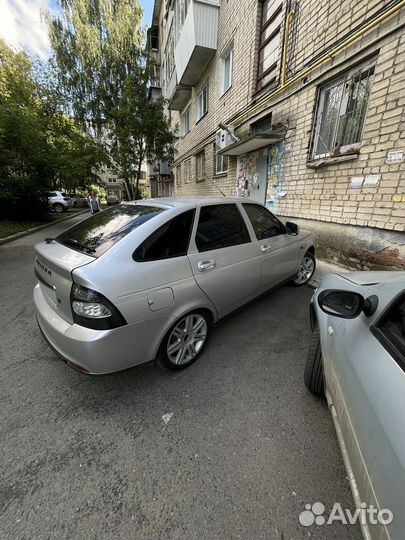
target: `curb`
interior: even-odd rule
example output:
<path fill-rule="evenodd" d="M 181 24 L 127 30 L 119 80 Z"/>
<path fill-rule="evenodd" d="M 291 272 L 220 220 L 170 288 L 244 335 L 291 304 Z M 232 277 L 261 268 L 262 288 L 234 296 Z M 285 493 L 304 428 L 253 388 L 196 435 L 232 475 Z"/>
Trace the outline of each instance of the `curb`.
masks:
<path fill-rule="evenodd" d="M 22 231 L 13 235 L 0 239 L 0 245 L 7 243 L 26 236 L 61 222 L 71 219 L 76 216 L 77 216 L 89 211 L 86 209 L 79 212 L 76 212 L 72 215 L 67 216 L 58 220 L 54 222 L 46 223 L 42 225 L 29 229 L 25 231 Z"/>

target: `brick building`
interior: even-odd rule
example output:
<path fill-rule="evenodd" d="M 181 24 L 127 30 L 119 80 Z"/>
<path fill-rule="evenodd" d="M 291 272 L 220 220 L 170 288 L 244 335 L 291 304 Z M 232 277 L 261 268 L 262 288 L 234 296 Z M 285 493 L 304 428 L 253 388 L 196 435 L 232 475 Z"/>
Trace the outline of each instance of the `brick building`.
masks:
<path fill-rule="evenodd" d="M 175 192 L 179 195 L 236 195 L 260 200 L 279 217 L 292 220 L 317 234 L 318 255 L 358 268 L 405 268 L 405 0 L 340 0 L 283 0 L 155 0 L 152 27 L 152 45 L 159 63 L 161 92 L 168 101 L 168 114 L 179 135 L 176 158 L 173 167 Z"/>

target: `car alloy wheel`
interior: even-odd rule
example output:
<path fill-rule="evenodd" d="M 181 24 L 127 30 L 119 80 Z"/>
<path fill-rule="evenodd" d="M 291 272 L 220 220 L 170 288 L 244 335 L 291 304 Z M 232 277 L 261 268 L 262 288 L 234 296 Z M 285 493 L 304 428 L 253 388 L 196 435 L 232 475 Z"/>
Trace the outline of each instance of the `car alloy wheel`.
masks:
<path fill-rule="evenodd" d="M 306 253 L 302 261 L 296 277 L 293 281 L 294 284 L 299 286 L 307 283 L 312 277 L 314 273 L 315 269 L 315 260 L 314 256 L 310 253 Z"/>
<path fill-rule="evenodd" d="M 60 213 L 62 213 L 64 210 L 64 208 L 62 204 L 58 203 L 55 203 L 53 207 L 55 212 Z"/>
<path fill-rule="evenodd" d="M 208 333 L 208 322 L 205 316 L 201 313 L 191 313 L 180 320 L 172 329 L 167 340 L 166 349 L 167 360 L 170 366 L 177 367 L 184 367 L 194 361 L 202 350 L 206 341 Z"/>

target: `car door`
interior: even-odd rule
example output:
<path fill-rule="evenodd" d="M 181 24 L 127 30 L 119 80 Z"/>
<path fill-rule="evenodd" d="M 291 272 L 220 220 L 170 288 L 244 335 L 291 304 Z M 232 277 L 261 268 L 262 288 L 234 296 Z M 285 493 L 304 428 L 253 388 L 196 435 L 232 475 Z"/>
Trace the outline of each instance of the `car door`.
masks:
<path fill-rule="evenodd" d="M 328 368 L 327 387 L 335 408 L 361 500 L 368 505 L 391 511 L 394 516 L 392 523 L 368 523 L 372 539 L 402 538 L 405 527 L 403 508 L 405 499 L 405 312 L 405 291 L 392 293 L 396 298 L 372 318 L 367 318 L 363 313 L 355 319 L 348 320 L 329 317 L 326 341 L 321 348 L 327 350 Z M 380 301 L 389 287 L 388 283 L 378 294 Z"/>
<path fill-rule="evenodd" d="M 244 218 L 235 203 L 202 205 L 199 210 L 199 214 L 194 230 L 194 236 L 189 253 L 189 259 L 196 282 L 216 307 L 219 317 L 223 316 L 257 296 L 260 287 L 261 269 L 260 257 L 250 235 Z"/>
<path fill-rule="evenodd" d="M 249 203 L 243 203 L 242 205 L 252 225 L 256 238 L 256 249 L 260 255 L 262 267 L 261 291 L 264 291 L 293 276 L 298 271 L 300 252 L 300 241 L 298 237 L 287 234 L 285 227 L 272 213 L 263 206 L 259 204 Z"/>

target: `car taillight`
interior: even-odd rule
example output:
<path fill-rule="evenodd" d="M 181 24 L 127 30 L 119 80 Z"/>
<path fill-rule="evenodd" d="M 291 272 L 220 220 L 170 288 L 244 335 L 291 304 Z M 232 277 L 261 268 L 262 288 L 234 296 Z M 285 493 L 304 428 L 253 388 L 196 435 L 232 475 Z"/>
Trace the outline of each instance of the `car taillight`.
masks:
<path fill-rule="evenodd" d="M 70 298 L 73 317 L 74 322 L 79 325 L 89 328 L 101 330 L 113 329 L 127 324 L 124 318 L 117 308 L 106 298 L 100 293 L 77 284 L 73 284 L 71 290 Z"/>

